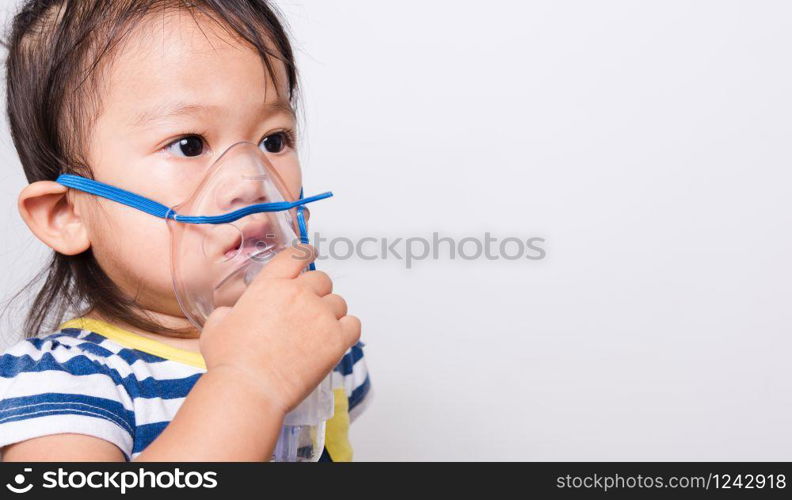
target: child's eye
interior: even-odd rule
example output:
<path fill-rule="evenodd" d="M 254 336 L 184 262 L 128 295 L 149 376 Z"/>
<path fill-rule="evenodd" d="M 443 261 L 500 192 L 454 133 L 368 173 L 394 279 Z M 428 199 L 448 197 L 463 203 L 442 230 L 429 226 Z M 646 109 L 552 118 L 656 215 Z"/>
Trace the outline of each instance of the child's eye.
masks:
<path fill-rule="evenodd" d="M 290 146 L 290 136 L 285 132 L 278 132 L 264 138 L 260 143 L 260 147 L 266 152 L 274 154 L 282 152 L 286 147 Z"/>
<path fill-rule="evenodd" d="M 202 155 L 205 149 L 205 143 L 202 137 L 194 135 L 184 137 L 175 141 L 164 148 L 167 151 L 179 157 L 196 157 Z"/>

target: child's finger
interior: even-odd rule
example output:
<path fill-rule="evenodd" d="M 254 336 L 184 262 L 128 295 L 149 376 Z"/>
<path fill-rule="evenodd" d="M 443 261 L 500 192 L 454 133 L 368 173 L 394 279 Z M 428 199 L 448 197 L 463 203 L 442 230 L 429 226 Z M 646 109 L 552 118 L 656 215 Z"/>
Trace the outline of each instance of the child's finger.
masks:
<path fill-rule="evenodd" d="M 301 275 L 298 279 L 309 286 L 318 296 L 323 297 L 331 293 L 333 289 L 333 285 L 332 281 L 328 275 L 321 271 L 312 271 Z"/>
<path fill-rule="evenodd" d="M 341 296 L 334 294 L 330 294 L 323 297 L 322 300 L 334 313 L 336 318 L 340 319 L 346 315 L 348 311 L 348 307 L 346 302 Z"/>
<path fill-rule="evenodd" d="M 277 254 L 262 270 L 250 285 L 253 286 L 257 283 L 267 279 L 292 279 L 298 277 L 303 270 L 316 259 L 316 251 L 311 245 L 301 245 L 298 247 L 290 247 Z"/>
<path fill-rule="evenodd" d="M 210 314 L 205 323 L 204 329 L 213 327 L 218 324 L 222 323 L 223 319 L 233 310 L 229 307 L 219 307 Z"/>
<path fill-rule="evenodd" d="M 357 343 L 361 335 L 361 323 L 358 317 L 348 315 L 339 319 L 339 323 L 341 324 L 345 342 L 349 348 Z"/>

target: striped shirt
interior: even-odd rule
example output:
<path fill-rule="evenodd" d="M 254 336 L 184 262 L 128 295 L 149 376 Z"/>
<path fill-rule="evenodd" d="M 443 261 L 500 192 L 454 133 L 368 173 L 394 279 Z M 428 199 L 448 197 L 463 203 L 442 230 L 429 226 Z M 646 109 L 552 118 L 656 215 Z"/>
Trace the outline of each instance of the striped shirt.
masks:
<path fill-rule="evenodd" d="M 10 347 L 0 357 L 0 447 L 41 436 L 65 433 L 90 435 L 113 443 L 123 452 L 127 460 L 136 458 L 166 427 L 206 368 L 200 353 L 179 349 L 96 320 L 82 318 L 65 323 L 56 333 L 46 336 L 26 339 Z M 349 423 L 361 412 L 369 398 L 370 382 L 363 355 L 361 342 L 347 352 L 332 374 L 336 413 L 327 423 L 325 454 L 322 458 L 347 462 L 353 458 L 348 438 Z"/>

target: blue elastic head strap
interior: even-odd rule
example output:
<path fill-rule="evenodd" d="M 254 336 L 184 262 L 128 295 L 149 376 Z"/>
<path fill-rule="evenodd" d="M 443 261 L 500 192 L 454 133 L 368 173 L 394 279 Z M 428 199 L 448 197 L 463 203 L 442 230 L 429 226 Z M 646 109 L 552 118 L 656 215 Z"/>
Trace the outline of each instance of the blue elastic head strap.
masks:
<path fill-rule="evenodd" d="M 55 181 L 67 187 L 105 198 L 125 205 L 162 219 L 168 219 L 187 224 L 210 224 L 214 225 L 231 223 L 249 215 L 259 213 L 284 211 L 297 208 L 296 215 L 301 244 L 309 244 L 309 240 L 304 212 L 306 204 L 325 199 L 334 196 L 330 191 L 307 198 L 303 198 L 303 191 L 301 191 L 299 200 L 292 202 L 282 202 L 264 203 L 251 205 L 226 214 L 214 216 L 194 216 L 178 214 L 171 208 L 157 202 L 136 194 L 104 183 L 79 176 L 70 174 L 62 174 Z M 315 263 L 310 263 L 309 270 L 316 270 Z"/>
<path fill-rule="evenodd" d="M 193 224 L 224 224 L 234 222 L 242 218 L 256 213 L 277 212 L 298 208 L 297 213 L 298 224 L 302 233 L 305 225 L 304 214 L 304 205 L 334 196 L 330 191 L 307 198 L 303 198 L 302 190 L 299 200 L 292 202 L 283 202 L 263 203 L 251 205 L 226 214 L 213 216 L 195 216 L 178 214 L 171 208 L 157 202 L 131 192 L 97 181 L 71 174 L 62 174 L 55 181 L 67 187 L 105 198 L 125 205 L 162 219 L 171 219 L 180 223 Z M 305 234 L 301 234 L 301 239 L 308 238 Z"/>
<path fill-rule="evenodd" d="M 309 238 L 307 230 L 307 226 L 304 213 L 305 209 L 304 205 L 300 205 L 297 209 L 296 214 L 300 235 L 300 239 L 302 244 L 309 244 Z M 316 271 L 316 266 L 313 261 L 309 266 L 309 271 Z M 303 190 L 301 189 L 300 195 L 300 199 L 303 199 Z M 332 193 L 323 193 L 328 194 L 332 197 Z"/>

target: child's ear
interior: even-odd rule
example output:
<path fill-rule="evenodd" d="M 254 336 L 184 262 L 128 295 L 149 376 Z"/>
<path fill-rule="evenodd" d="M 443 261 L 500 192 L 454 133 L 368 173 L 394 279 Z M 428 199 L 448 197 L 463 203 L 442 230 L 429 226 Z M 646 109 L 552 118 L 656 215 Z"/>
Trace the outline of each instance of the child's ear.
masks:
<path fill-rule="evenodd" d="M 21 191 L 18 201 L 19 212 L 26 224 L 39 239 L 52 249 L 64 255 L 77 255 L 89 249 L 91 245 L 85 222 L 76 211 L 74 205 L 67 197 L 68 188 L 52 181 L 39 181 L 30 184 Z"/>

